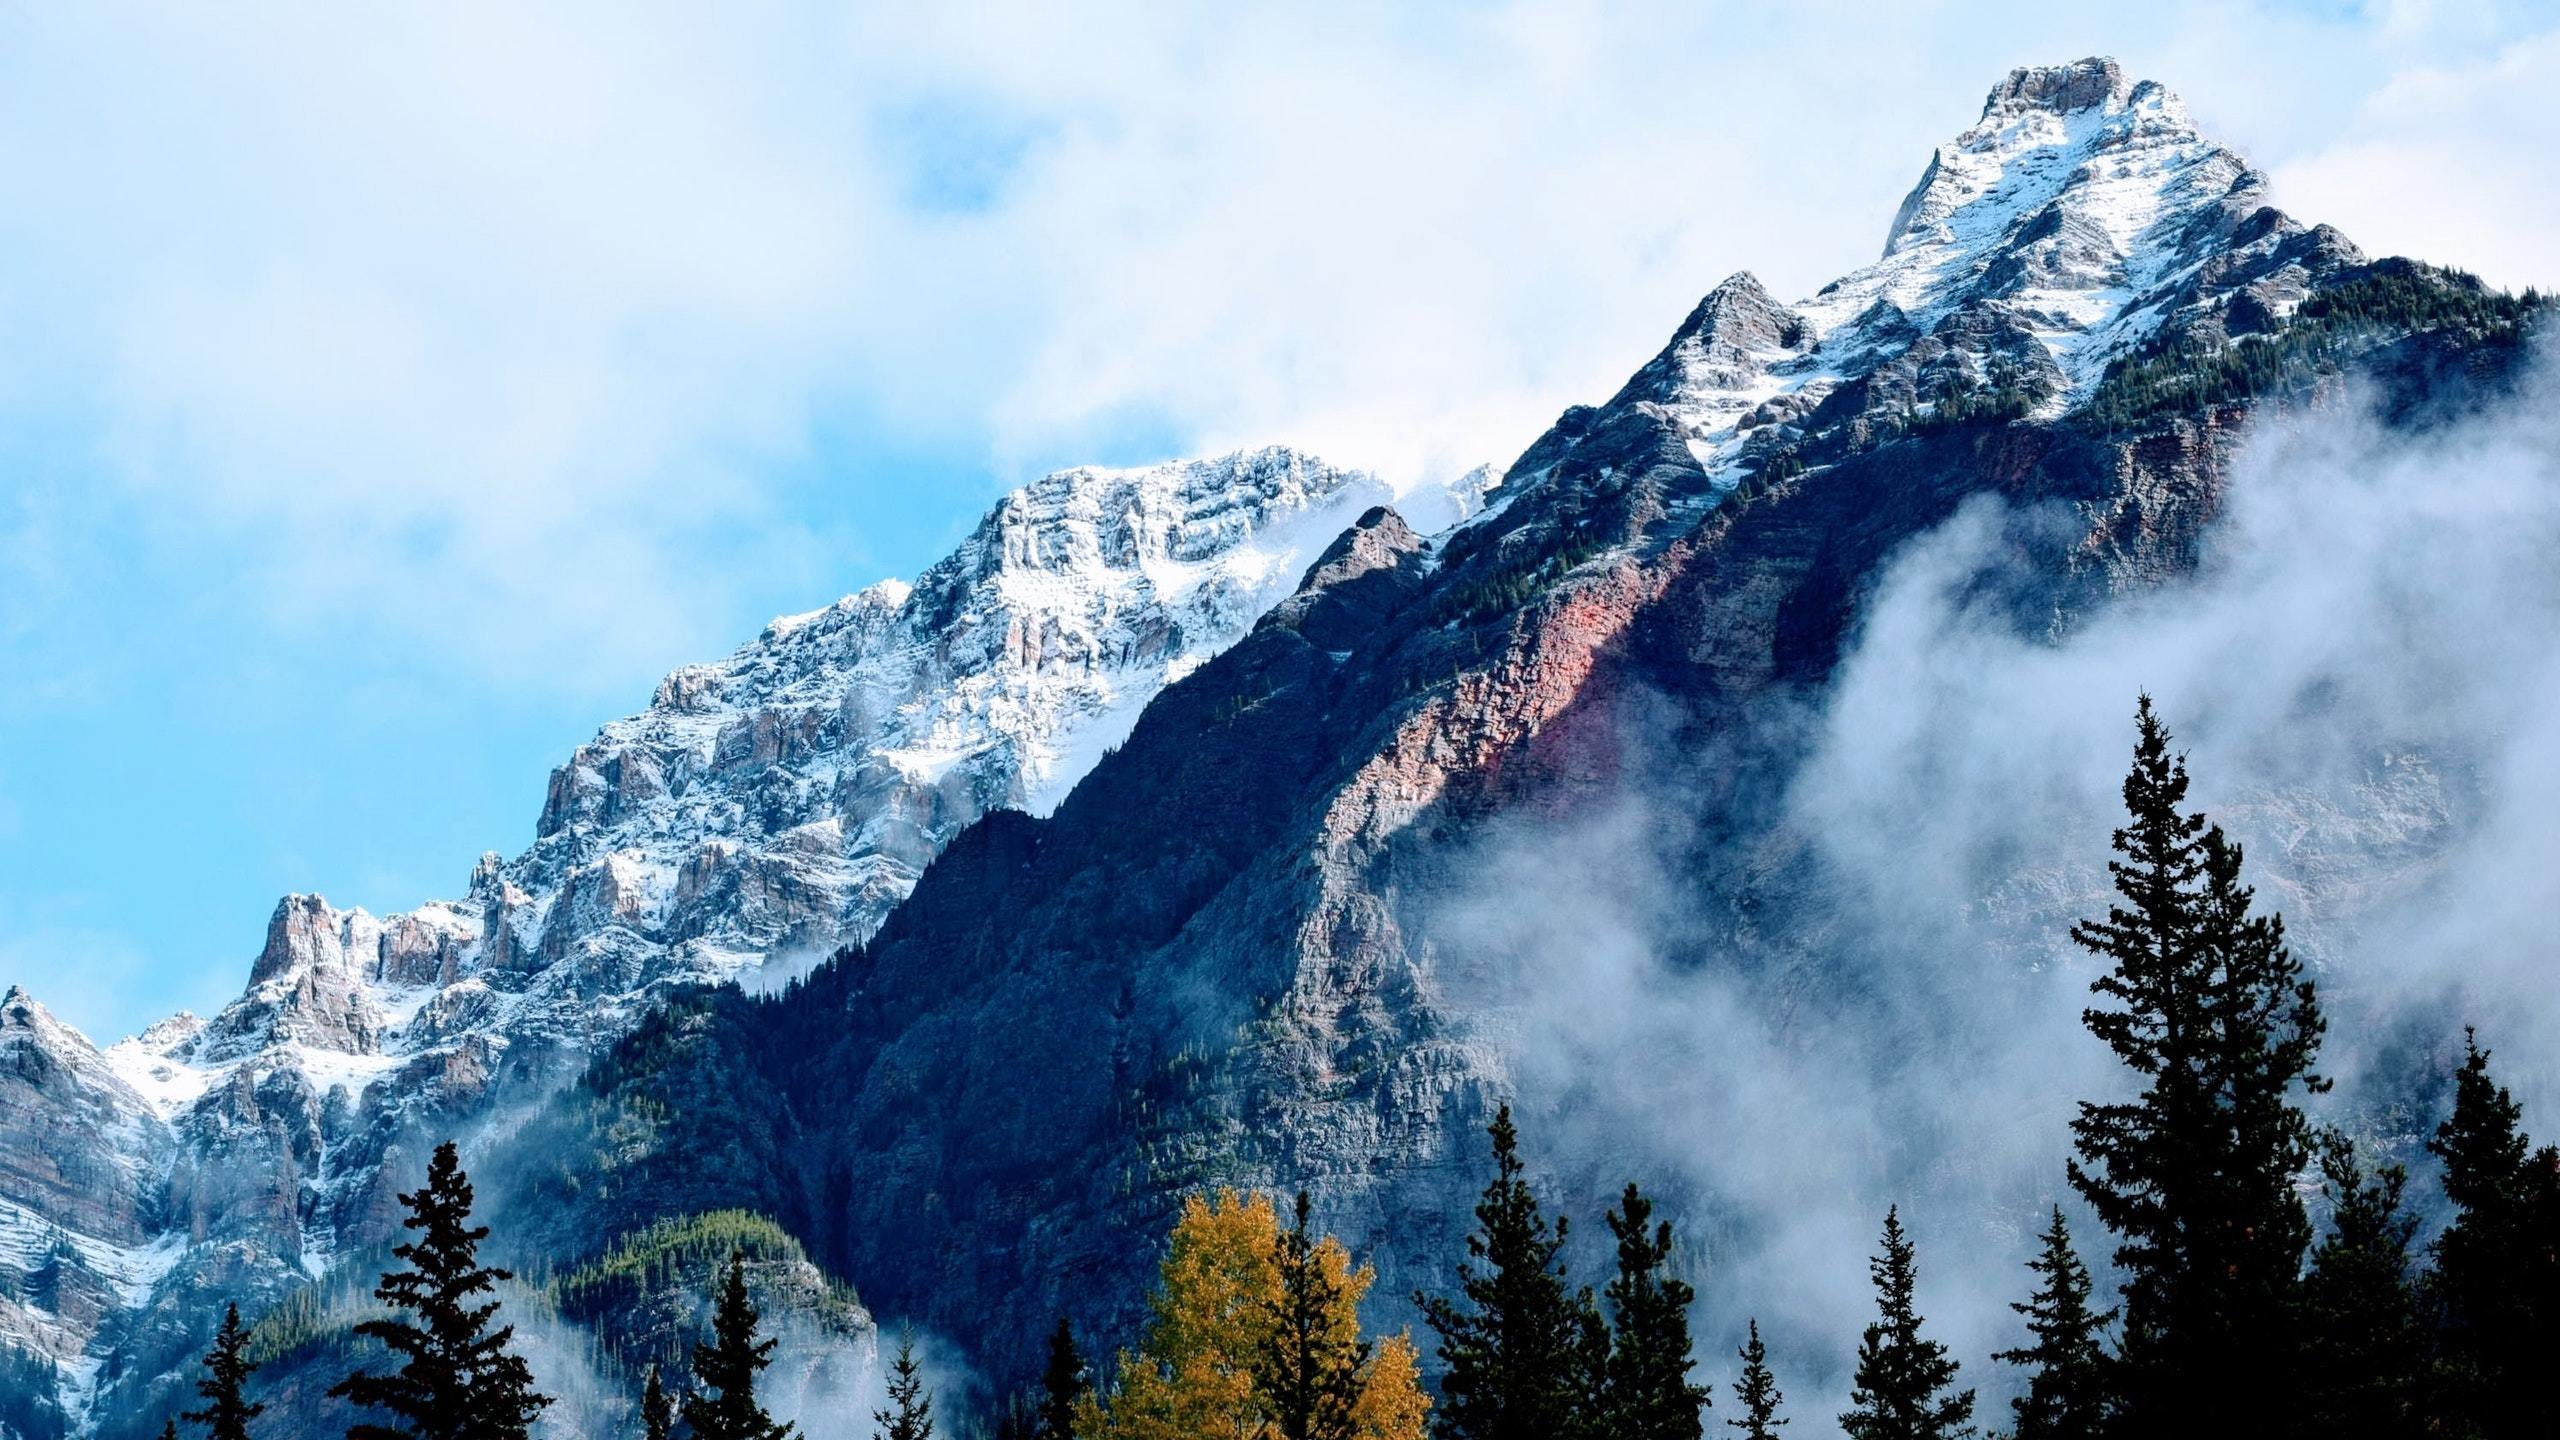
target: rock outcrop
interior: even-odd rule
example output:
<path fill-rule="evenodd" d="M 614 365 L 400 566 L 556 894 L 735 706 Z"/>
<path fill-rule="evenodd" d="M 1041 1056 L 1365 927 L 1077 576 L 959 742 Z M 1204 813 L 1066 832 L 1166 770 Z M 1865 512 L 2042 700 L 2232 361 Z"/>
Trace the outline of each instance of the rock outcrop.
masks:
<path fill-rule="evenodd" d="M 1689 800 L 1701 883 L 1727 911 L 1730 948 L 1807 990 L 1850 982 L 1822 972 L 1822 898 L 1761 804 L 1801 760 L 1786 721 L 1823 692 L 1888 556 L 1984 495 L 2066 518 L 2020 540 L 2021 605 L 2055 629 L 2196 564 L 2249 405 L 2379 361 L 2412 393 L 2513 366 L 2519 313 L 2461 276 L 2361 257 L 2343 238 L 2266 209 L 2256 173 L 2196 131 L 2172 95 L 2096 60 L 2010 75 L 1972 127 L 1933 155 L 1877 262 L 1790 306 L 1745 274 L 1719 284 L 1611 400 L 1566 411 L 1486 496 L 1404 493 L 1282 450 L 1132 472 L 1066 471 L 1011 495 L 939 566 L 775 624 L 729 659 L 668 675 L 644 713 L 607 726 L 552 776 L 531 848 L 479 862 L 463 898 L 380 919 L 297 895 L 280 906 L 243 998 L 206 1023 L 174 1023 L 100 1053 L 15 994 L 0 1010 L 0 1266 L 87 1278 L 0 1310 L 0 1337 L 57 1368 L 62 1402 L 92 1424 L 153 1410 L 227 1298 L 267 1303 L 377 1244 L 430 1136 L 464 1135 L 529 1254 L 573 1261 L 664 1218 L 732 1207 L 772 1216 L 885 1311 L 979 1340 L 993 1373 L 1012 1374 L 1063 1309 L 1105 1332 L 1133 1321 L 1149 1255 L 1180 1193 L 1207 1183 L 1303 1189 L 1378 1265 L 1388 1310 L 1455 1248 L 1480 1120 L 1515 1084 L 1506 1056 L 1520 1019 L 1437 931 L 1497 827 L 1659 781 Z M 2341 328 L 2323 305 L 2360 287 L 2425 301 Z"/>
<path fill-rule="evenodd" d="M 1279 448 L 1137 470 L 1061 471 L 1005 497 L 958 549 L 912 584 L 887 581 L 816 612 L 780 619 L 726 661 L 674 671 L 641 714 L 607 726 L 551 776 L 531 848 L 512 859 L 484 855 L 461 897 L 382 918 L 298 894 L 279 903 L 242 995 L 210 1020 L 167 1022 L 103 1052 L 14 995 L 7 1032 L 28 1092 L 0 1136 L 0 1207 L 31 1266 L 62 1237 L 97 1295 L 26 1310 L 0 1333 L 73 1377 L 60 1392 L 70 1409 L 103 1416 L 167 1389 L 227 1297 L 257 1308 L 387 1239 L 396 1227 L 396 1203 L 435 1138 L 479 1135 L 542 1098 L 669 987 L 734 979 L 769 986 L 877 925 L 951 836 L 992 809 L 1048 810 L 1126 731 L 1153 696 L 1239 638 L 1356 516 L 1399 495 L 1382 481 Z M 1468 512 L 1488 474 L 1401 496 L 1443 525 Z"/>
<path fill-rule="evenodd" d="M 1976 128 L 1938 154 L 1884 261 L 1790 308 L 1745 276 L 1718 286 L 1612 401 L 1569 411 L 1508 470 L 1482 516 L 1422 539 L 1389 512 L 1366 516 L 1245 639 L 1157 697 L 1130 735 L 1046 817 L 994 813 L 955 838 L 879 931 L 776 1000 L 694 994 L 655 1018 L 594 1075 L 581 1110 L 534 1135 L 541 1152 L 611 1155 L 530 1197 L 569 1232 L 632 1224 L 664 1193 L 770 1205 L 881 1308 L 975 1334 L 1000 1372 L 1032 1365 L 1041 1331 L 1063 1310 L 1108 1333 L 1135 1325 L 1147 1256 L 1181 1194 L 1210 1184 L 1311 1191 L 1326 1222 L 1375 1258 L 1386 1312 L 1461 1248 L 1481 1121 L 1513 1088 L 1510 1041 L 1524 1019 L 1440 938 L 1438 917 L 1482 881 L 1471 867 L 1506 822 L 1553 818 L 1653 785 L 1693 808 L 1695 873 L 1729 952 L 1803 994 L 1855 990 L 1856 963 L 1824 949 L 1829 900 L 1770 817 L 1803 746 L 1802 711 L 1822 694 L 1889 556 L 1984 496 L 2057 520 L 2018 540 L 2022 586 L 2005 600 L 2050 629 L 2195 566 L 2250 399 L 2193 388 L 2125 423 L 2089 413 L 2108 378 L 2141 358 L 2225 345 L 2270 294 L 2327 295 L 2377 276 L 2344 242 L 2259 208 L 2244 165 L 2196 135 L 2167 93 L 2094 62 L 2004 82 Z M 2411 323 L 2355 331 L 2336 360 L 2442 347 L 2513 366 L 2515 326 Z M 2391 271 L 2464 312 L 2476 283 L 2406 267 Z M 2000 375 L 2001 404 L 1958 404 Z M 740 1154 L 741 1129 L 774 1140 Z"/>

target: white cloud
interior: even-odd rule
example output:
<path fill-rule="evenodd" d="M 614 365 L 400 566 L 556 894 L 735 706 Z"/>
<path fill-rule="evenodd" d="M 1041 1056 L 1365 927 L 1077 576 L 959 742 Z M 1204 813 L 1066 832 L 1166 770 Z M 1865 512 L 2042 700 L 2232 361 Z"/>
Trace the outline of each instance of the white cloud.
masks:
<path fill-rule="evenodd" d="M 1440 982 L 1495 1017 L 1537 1156 L 1559 1178 L 1607 1188 L 1627 1175 L 1661 1191 L 1705 1265 L 1698 1324 L 1723 1355 L 1756 1314 L 1804 1416 L 1843 1401 L 1852 1342 L 1874 1305 L 1863 1264 L 1885 1206 L 1900 1203 L 1923 1248 L 1923 1311 L 1993 1400 L 2018 1378 L 1980 1357 L 2015 1342 L 2033 1230 L 2060 1199 L 2074 1104 L 2120 1094 L 2130 1078 L 2080 1020 L 2096 964 L 2066 938 L 2070 921 L 2102 912 L 2136 693 L 2149 689 L 2193 764 L 2195 802 L 2248 847 L 2249 878 L 2317 979 L 2331 1024 L 2320 1059 L 2340 1088 L 2314 1108 L 2418 1165 L 2413 1204 L 2437 1203 L 2416 1139 L 2437 1117 L 2416 1108 L 2474 1021 L 2540 1138 L 2560 1130 L 2560 997 L 2552 986 L 2551 919 L 2560 896 L 2560 575 L 2548 562 L 2560 532 L 2560 376 L 2544 369 L 2510 403 L 2424 434 L 2394 433 L 2347 407 L 2264 420 L 2252 430 L 2196 573 L 2122 597 L 2052 634 L 2048 576 L 2020 594 L 2021 565 L 2084 532 L 2086 516 L 1975 501 L 1887 562 L 1817 711 L 1753 715 L 1780 757 L 1803 756 L 1775 810 L 1758 813 L 1694 729 L 1632 727 L 1635 784 L 1595 821 L 1517 815 L 1469 865 L 1459 900 L 1427 916 Z M 2103 1257 L 2107 1240 L 2075 1212 L 2084 1256 Z"/>
<path fill-rule="evenodd" d="M 870 578 L 867 551 L 912 532 L 837 533 L 810 514 L 969 513 L 984 492 L 912 499 L 875 477 L 817 507 L 806 492 L 813 424 L 876 427 L 897 447 L 979 458 L 993 482 L 1136 431 L 1206 447 L 1278 439 L 1405 471 L 1506 459 L 1564 405 L 1611 390 L 1706 287 L 1740 267 L 1798 293 L 1871 256 L 1895 199 L 2006 66 L 2111 48 L 2183 89 L 2203 116 L 2278 162 L 2295 206 L 2499 272 L 2530 265 L 2550 187 L 2522 183 L 2547 154 L 2548 113 L 2525 104 L 2548 40 L 2487 56 L 2520 22 L 2409 6 L 2328 20 L 2296 6 L 2127 5 L 2060 16 L 2030 4 L 1764 7 L 1582 0 L 1578 3 L 1194 10 L 1139 3 L 737 12 L 598 6 L 14 11 L 0 26 L 0 324 L 0 408 L 90 426 L 81 458 L 160 543 L 242 572 L 258 623 L 327 636 L 480 682 L 626 688 L 653 663 L 734 640 L 741 598 L 789 577 L 803 604 Z M 2408 178 L 2423 206 L 2354 195 L 2365 166 Z M 2349 149 L 2311 152 L 2351 117 Z"/>
<path fill-rule="evenodd" d="M 2490 56 L 2465 63 L 2422 67 L 2395 78 L 2368 98 L 2336 142 L 2281 167 L 2276 176 L 2289 203 L 2336 223 L 2374 253 L 2408 253 L 2460 265 L 2512 289 L 2560 284 L 2560 187 L 2551 182 L 2552 157 L 2560 151 L 2560 30 L 2507 46 Z"/>

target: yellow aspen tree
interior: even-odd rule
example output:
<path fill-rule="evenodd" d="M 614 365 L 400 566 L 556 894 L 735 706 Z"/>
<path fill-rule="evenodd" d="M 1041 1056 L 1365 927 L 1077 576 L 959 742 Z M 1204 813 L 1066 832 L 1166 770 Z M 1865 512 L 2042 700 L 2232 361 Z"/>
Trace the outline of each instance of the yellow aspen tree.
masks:
<path fill-rule="evenodd" d="M 1401 1332 L 1381 1342 L 1368 1366 L 1354 1413 L 1359 1440 L 1424 1440 L 1430 1403 L 1419 1382 L 1417 1350 L 1408 1332 Z"/>
<path fill-rule="evenodd" d="M 1261 1345 L 1280 1283 L 1275 1261 L 1279 1227 L 1270 1199 L 1227 1192 L 1188 1199 L 1172 1233 L 1146 1334 L 1138 1350 L 1120 1355 L 1117 1391 L 1106 1406 L 1095 1401 L 1078 1432 L 1105 1440 L 1264 1440 L 1269 1418 L 1253 1381 L 1252 1362 Z"/>
<path fill-rule="evenodd" d="M 1273 1402 L 1260 1372 L 1283 1301 L 1282 1227 L 1271 1199 L 1223 1191 L 1188 1199 L 1173 1229 L 1145 1335 L 1137 1350 L 1119 1354 L 1116 1386 L 1107 1396 L 1090 1390 L 1078 1401 L 1077 1435 L 1095 1440 L 1277 1440 Z M 1417 1353 L 1409 1335 L 1399 1334 L 1379 1344 L 1361 1367 L 1352 1418 L 1356 1440 L 1422 1440 L 1429 1403 L 1419 1384 Z M 1353 1267 L 1348 1251 L 1330 1235 L 1315 1244 L 1314 1257 L 1333 1297 L 1323 1320 L 1327 1331 L 1355 1345 L 1360 1334 L 1358 1305 L 1376 1278 L 1371 1266 Z"/>

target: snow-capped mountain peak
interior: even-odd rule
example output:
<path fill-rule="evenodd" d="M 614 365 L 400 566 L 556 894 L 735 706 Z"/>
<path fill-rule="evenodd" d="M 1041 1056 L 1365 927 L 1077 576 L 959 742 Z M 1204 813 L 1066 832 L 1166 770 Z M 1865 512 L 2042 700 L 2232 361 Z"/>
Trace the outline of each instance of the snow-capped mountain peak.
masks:
<path fill-rule="evenodd" d="M 1129 729 L 1152 696 L 1243 636 L 1366 509 L 1397 503 L 1434 529 L 1464 516 L 1492 481 L 1487 469 L 1444 485 L 1407 488 L 1280 447 L 1132 469 L 1079 468 L 1045 476 L 1002 498 L 958 547 L 912 583 L 886 579 L 819 609 L 778 618 L 727 658 L 670 672 L 642 712 L 607 724 L 552 775 L 531 846 L 512 858 L 484 854 L 460 897 L 381 917 L 301 893 L 279 901 L 240 996 L 208 1020 L 177 1016 L 102 1051 L 17 989 L 0 1002 L 0 1053 L 20 1055 L 26 1114 L 61 1129 L 115 1181 L 7 1173 L 7 1155 L 50 1153 L 54 1140 L 1 1135 L 0 1253 L 65 1245 L 124 1306 L 167 1303 L 217 1274 L 226 1292 L 276 1295 L 377 1234 L 414 1123 L 476 1114 L 592 1053 L 672 983 L 739 978 L 767 984 L 875 928 L 945 841 L 991 808 L 1049 809 Z M 36 1338 L 71 1373 L 111 1305 L 80 1324 L 0 1304 L 0 1333 Z"/>
<path fill-rule="evenodd" d="M 2130 82 L 2113 59 L 2093 58 L 2066 65 L 2017 69 L 1992 88 L 1977 122 L 1936 150 L 1894 217 L 1882 257 L 1794 306 L 1780 305 L 1747 273 L 1721 283 L 1614 402 L 1652 404 L 1684 430 L 1697 461 L 1718 486 L 1734 484 L 1765 455 L 1804 444 L 1820 429 L 1927 415 L 1952 394 L 2000 390 L 2049 415 L 2086 398 L 2111 363 L 2168 329 L 2219 324 L 2228 299 L 2246 289 L 2258 300 L 2254 313 L 2279 320 L 2300 297 L 2313 270 L 2362 259 L 2335 231 L 2305 229 L 2263 205 L 2265 180 L 2238 155 L 2202 135 L 2176 97 L 2154 81 Z"/>

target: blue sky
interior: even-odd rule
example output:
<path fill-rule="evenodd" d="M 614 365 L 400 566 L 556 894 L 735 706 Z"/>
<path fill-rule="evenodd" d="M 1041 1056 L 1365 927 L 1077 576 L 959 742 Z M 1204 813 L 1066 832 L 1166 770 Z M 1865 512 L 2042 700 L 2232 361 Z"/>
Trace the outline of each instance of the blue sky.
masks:
<path fill-rule="evenodd" d="M 1043 469 L 1284 440 L 1403 474 L 1453 470 L 1515 453 L 1562 405 L 1611 390 L 1716 279 L 1746 267 L 1793 295 L 1870 258 L 1900 194 L 2008 66 L 2108 51 L 2181 92 L 2205 123 L 2275 173 L 2280 204 L 2385 249 L 2469 264 L 2508 284 L 2552 283 L 2560 23 L 2539 7 L 2391 5 L 1703 5 L 1631 2 L 1545 5 L 744 7 L 18 7 L 0 13 L 0 771 L 0 971 L 103 1037 L 234 993 L 278 895 L 304 889 L 382 910 L 457 891 L 477 853 L 526 844 L 549 766 L 676 664 L 725 652 L 770 618 L 928 563 L 1003 489 Z"/>

